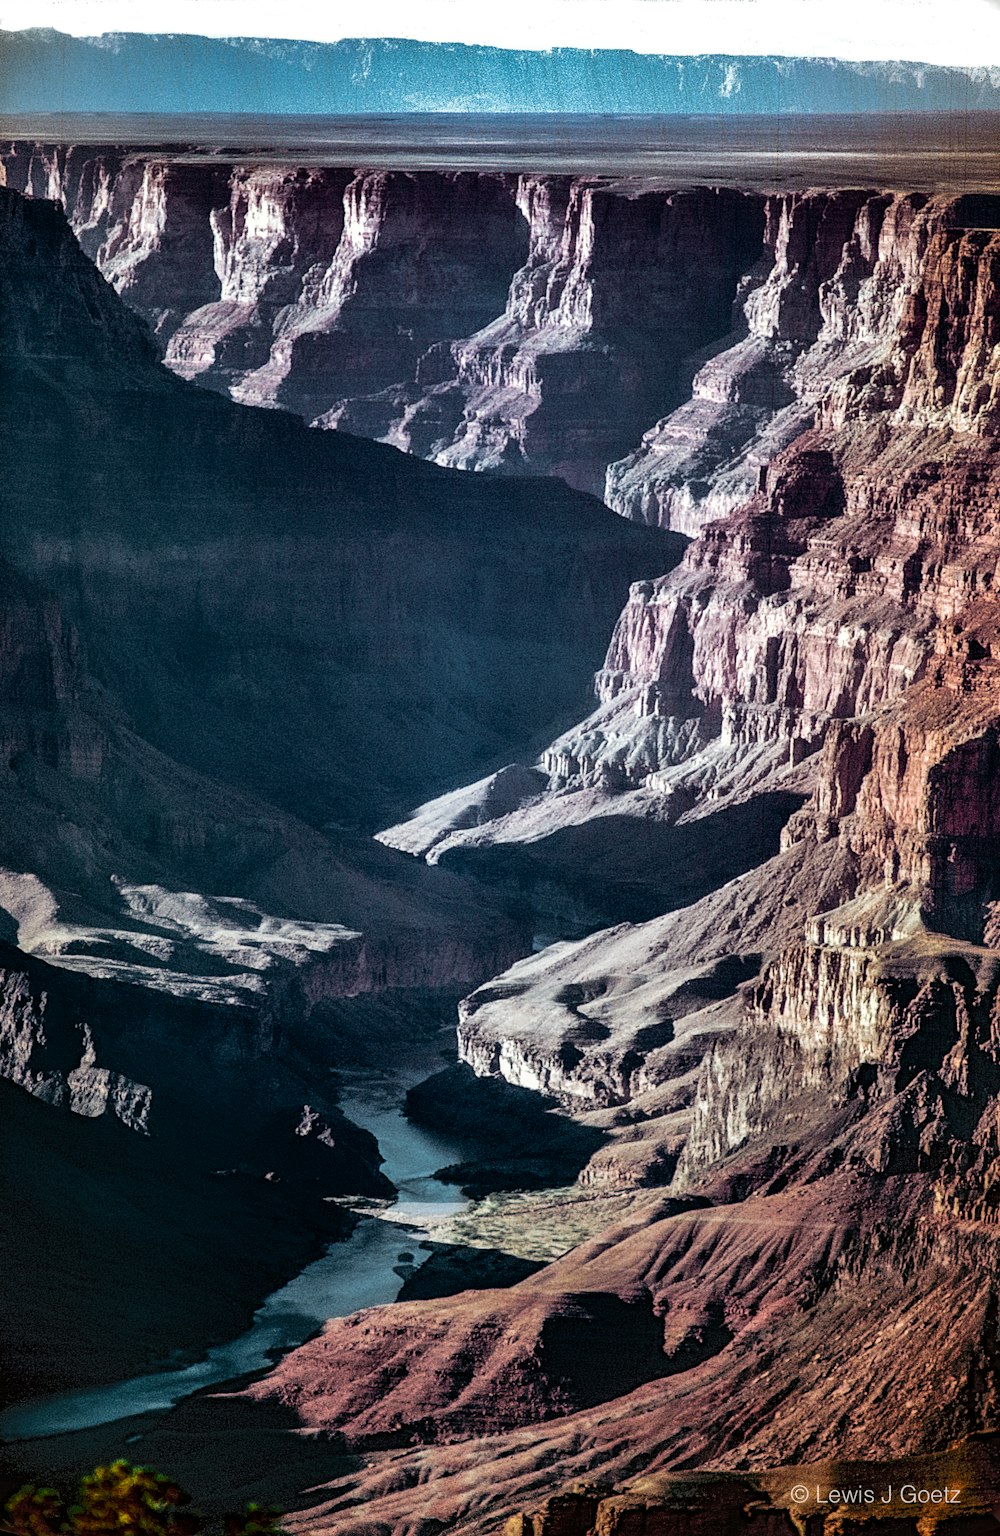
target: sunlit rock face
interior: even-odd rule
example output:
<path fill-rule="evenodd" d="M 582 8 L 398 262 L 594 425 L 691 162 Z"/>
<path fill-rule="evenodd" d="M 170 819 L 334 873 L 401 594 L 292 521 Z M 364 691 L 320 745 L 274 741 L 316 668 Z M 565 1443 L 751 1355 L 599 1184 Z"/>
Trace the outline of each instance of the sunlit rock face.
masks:
<path fill-rule="evenodd" d="M 631 858 L 634 878 L 651 886 L 656 873 L 634 866 L 639 847 L 687 851 L 707 874 L 726 829 L 741 826 L 749 865 L 778 852 L 762 810 L 783 793 L 802 805 L 780 836 L 788 856 L 810 845 L 835 857 L 845 874 L 827 888 L 826 904 L 834 907 L 861 888 L 903 888 L 920 920 L 977 943 L 994 941 L 994 895 L 989 850 L 996 835 L 994 676 L 997 646 L 991 593 L 998 551 L 994 501 L 998 470 L 989 402 L 993 373 L 981 366 L 980 414 L 970 419 L 959 381 L 971 375 L 991 273 L 994 236 L 942 232 L 947 220 L 983 215 L 979 207 L 944 203 L 915 220 L 898 199 L 882 256 L 909 285 L 881 310 L 868 287 L 857 289 L 867 313 L 895 317 L 875 357 L 838 378 L 816 413 L 820 422 L 770 461 L 752 495 L 738 510 L 709 524 L 672 574 L 633 588 L 596 681 L 598 709 L 543 752 L 531 779 L 523 769 L 516 798 L 489 816 L 490 783 L 479 786 L 476 817 L 464 822 L 459 796 L 382 837 L 447 867 L 492 867 L 500 853 L 540 863 L 551 841 L 550 874 L 582 880 L 598 856 L 608 877 L 620 879 Z M 524 962 L 478 1005 L 474 995 L 461 1029 L 469 1061 L 522 1082 L 541 1073 L 563 1096 L 620 1097 L 607 1075 L 612 1060 L 645 1078 L 633 1052 L 637 1019 L 624 1007 L 618 1032 L 612 1019 L 617 979 L 553 955 L 553 973 L 592 989 L 584 1013 L 608 1032 L 598 1041 L 570 1038 L 580 1024 L 550 985 L 545 962 Z M 840 329 L 848 333 L 872 322 L 842 307 Z M 848 991 L 856 974 L 843 956 L 831 961 Z M 818 960 L 807 989 L 814 1002 L 825 971 Z M 957 252 L 964 252 L 962 302 L 954 286 Z M 949 326 L 942 330 L 940 293 L 950 285 Z M 534 1021 L 535 969 L 545 1002 Z M 554 1053 L 568 1040 L 573 1048 L 561 1065 Z"/>
<path fill-rule="evenodd" d="M 4 363 L 20 392 L 11 434 L 60 442 L 58 455 L 27 454 L 5 490 L 6 538 L 21 570 L 57 592 L 67 614 L 85 636 L 90 665 L 127 705 L 135 722 L 157 745 L 229 780 L 311 821 L 372 822 L 394 801 L 401 809 L 425 788 L 445 788 L 476 762 L 483 765 L 581 700 L 629 581 L 677 556 L 657 535 L 629 527 L 596 502 L 560 486 L 470 478 L 422 463 L 387 447 L 308 429 L 287 413 L 253 411 L 195 389 L 155 364 L 150 336 L 95 273 L 49 207 L 5 194 L 11 261 L 5 293 Z M 69 367 L 92 370 L 78 408 L 56 419 L 53 392 Z M 41 282 L 45 265 L 61 275 L 58 303 Z M 100 461 L 90 451 L 97 431 L 105 438 Z"/>
<path fill-rule="evenodd" d="M 770 226 L 781 255 L 745 306 L 757 327 L 799 336 L 796 367 L 809 366 L 816 396 L 792 441 L 776 453 L 770 416 L 750 439 L 748 453 L 760 459 L 737 507 L 708 521 L 671 575 L 633 587 L 596 680 L 597 709 L 547 747 L 532 771 L 547 774 L 553 796 L 523 775 L 517 799 L 492 816 L 479 809 L 471 826 L 458 802 L 425 809 L 385 839 L 440 863 L 481 856 L 488 845 L 531 848 L 558 836 L 561 863 L 572 866 L 575 840 L 582 869 L 600 849 L 606 879 L 631 864 L 633 882 L 656 878 L 637 864 L 623 824 L 706 828 L 756 798 L 816 791 L 823 817 L 847 814 L 872 758 L 873 716 L 904 699 L 919 680 L 990 652 L 990 639 L 947 639 L 943 623 L 971 624 L 959 612 L 990 591 L 994 547 L 991 370 L 987 363 L 994 235 L 960 223 L 988 215 L 982 199 L 933 200 L 854 193 L 785 200 Z M 884 808 L 896 804 L 887 746 L 874 749 Z M 918 790 L 908 788 L 894 815 L 903 849 L 903 821 L 916 815 Z M 864 800 L 869 838 L 882 817 L 869 791 Z M 924 749 L 915 744 L 903 752 L 910 784 Z M 761 854 L 778 850 L 763 822 L 754 834 Z"/>
<path fill-rule="evenodd" d="M 282 209 L 298 285 L 288 293 L 274 323 L 275 335 L 267 359 L 233 385 L 234 396 L 249 403 L 275 404 L 374 436 L 377 413 L 392 407 L 375 401 L 354 408 L 362 414 L 354 421 L 349 402 L 398 385 L 415 374 L 429 351 L 491 318 L 525 246 L 526 232 L 506 179 L 500 176 L 381 173 L 348 177 L 336 209 L 326 198 L 310 197 L 311 186 L 296 189 L 296 177 L 266 189 L 272 221 Z M 260 217 L 253 201 L 254 188 L 233 187 L 228 222 L 224 212 L 216 221 L 219 264 L 245 272 L 247 264 L 239 242 L 256 240 Z M 179 336 L 168 352 L 168 362 L 181 356 L 185 341 Z M 202 322 L 197 314 L 190 323 L 196 335 Z M 298 189 L 298 204 L 282 205 Z M 230 297 L 223 279 L 222 299 Z"/>
<path fill-rule="evenodd" d="M 604 466 L 636 435 L 637 425 L 684 397 L 683 360 L 726 330 L 739 277 L 759 252 L 763 218 L 759 198 L 706 189 L 675 193 L 642 193 L 578 182 L 525 178 L 518 191 L 532 236 L 528 264 L 513 278 L 505 314 L 477 335 L 451 348 L 456 377 L 450 387 L 464 398 L 463 417 L 450 444 L 435 447 L 438 461 L 468 468 L 498 468 L 512 473 L 541 468 L 584 488 L 603 491 Z"/>
<path fill-rule="evenodd" d="M 83 246 L 125 300 L 155 325 L 173 370 L 250 404 L 284 407 L 306 417 L 344 418 L 352 400 L 411 385 L 419 372 L 432 375 L 441 348 L 487 323 L 503 308 L 510 279 L 528 254 L 529 228 L 517 202 L 517 179 L 497 174 L 366 172 L 202 165 L 84 147 L 70 149 L 17 144 L 4 157 L 7 186 L 62 202 Z M 392 395 L 355 406 L 350 426 L 368 436 L 380 436 L 397 409 Z"/>
<path fill-rule="evenodd" d="M 276 406 L 455 466 L 514 474 L 553 473 L 599 495 L 624 516 L 691 534 L 747 499 L 769 460 L 817 419 L 819 405 L 856 369 L 874 369 L 873 390 L 885 390 L 878 370 L 903 325 L 923 326 L 926 306 L 951 328 L 961 271 L 975 264 L 996 212 L 985 193 L 958 199 L 861 190 L 774 194 L 641 188 L 598 178 L 465 172 L 415 173 L 243 166 L 89 146 L 62 147 L 18 141 L 2 153 L 4 178 L 14 189 L 62 201 L 81 243 L 122 296 L 155 327 L 171 369 L 250 404 Z M 959 375 L 943 385 L 953 424 L 970 423 L 991 408 L 980 375 L 992 341 L 981 323 Z M 910 420 L 927 416 L 927 363 L 916 357 L 904 390 Z M 918 278 L 932 241 L 948 248 L 934 292 L 923 293 Z M 985 288 L 978 297 L 980 320 L 990 312 Z"/>
<path fill-rule="evenodd" d="M 732 511 L 753 493 L 766 463 L 816 420 L 817 407 L 839 379 L 879 358 L 893 346 L 907 292 L 916 280 L 933 229 L 948 221 L 948 207 L 922 196 L 822 191 L 771 197 L 766 202 L 763 250 L 758 265 L 745 276 L 734 312 L 734 332 L 727 345 L 714 349 L 695 373 L 690 400 L 650 429 L 637 449 L 607 470 L 606 500 L 624 515 L 696 534 L 706 522 Z"/>
<path fill-rule="evenodd" d="M 3 479 L 0 587 L 1 937 L 14 948 L 0 1008 L 0 1073 L 49 1105 L 147 1135 L 179 1125 L 186 1104 L 199 1138 L 236 1145 L 239 1116 L 256 1112 L 290 1153 L 328 1146 L 331 1050 L 318 1019 L 326 1003 L 407 989 L 460 993 L 510 962 L 531 943 L 527 924 L 481 890 L 370 842 L 364 827 L 421 783 L 440 781 L 576 704 L 633 575 L 664 560 L 664 543 L 567 488 L 491 483 L 420 463 L 384 446 L 309 430 L 288 414 L 258 412 L 197 390 L 161 366 L 150 332 L 103 281 L 52 204 L 0 192 L 0 368 L 6 439 L 20 468 Z M 338 1191 L 379 1186 L 373 1163 L 351 1183 L 350 1137 L 329 1163 Z M 201 1058 L 197 1089 L 185 1084 L 193 1052 Z"/>
<path fill-rule="evenodd" d="M 24 1392 L 136 1373 L 183 1347 L 238 1334 L 260 1299 L 346 1224 L 330 1197 L 389 1194 L 374 1144 L 337 1110 L 331 1084 L 356 999 L 400 1031 L 428 991 L 453 998 L 509 963 L 531 944 L 528 922 L 467 881 L 402 858 L 365 835 L 391 808 L 466 776 L 578 706 L 631 580 L 677 556 L 678 548 L 559 483 L 485 481 L 202 391 L 162 366 L 152 331 L 100 275 L 51 201 L 0 190 L 0 403 L 11 464 L 0 495 L 0 1089 L 5 1100 L 4 1271 L 14 1277 L 4 1312 L 4 1380 Z M 166 337 L 174 311 L 171 284 L 194 218 L 175 248 L 163 234 L 178 196 L 191 211 L 195 196 L 146 163 L 130 214 L 144 208 L 142 228 L 93 230 L 132 298 L 155 288 L 148 316 Z M 88 1243 L 122 1276 L 99 1288 L 89 1258 L 34 1285 L 28 1272 L 36 1220 L 71 1254 Z M 157 1255 L 144 1279 L 123 1252 L 140 1248 L 146 1219 L 157 1230 Z M 200 1313 L 191 1299 L 217 1269 L 229 1276 Z M 347 1026 L 331 1030 L 324 1008 L 346 1008 Z M 60 1364 L 45 1318 L 73 1360 Z M 48 169 L 72 179 L 71 155 Z M 80 1308 L 80 1289 L 109 1301 Z"/>
<path fill-rule="evenodd" d="M 649 191 L 569 177 L 470 173 L 416 173 L 220 166 L 83 147 L 68 149 L 18 142 L 3 157 L 8 186 L 62 201 L 84 246 L 123 297 L 155 326 L 174 371 L 247 403 L 282 407 L 320 423 L 375 437 L 448 465 L 516 474 L 556 473 L 580 488 L 603 493 L 607 465 L 635 444 L 649 425 L 685 398 L 689 356 L 727 336 L 742 277 L 760 262 L 766 217 L 764 198 L 718 190 Z"/>
<path fill-rule="evenodd" d="M 990 200 L 858 196 L 784 203 L 771 228 L 785 245 L 746 306 L 746 357 L 784 347 L 814 394 L 796 396 L 797 427 L 777 451 L 769 413 L 747 442 L 760 461 L 734 506 L 706 523 L 673 573 L 633 587 L 597 681 L 599 708 L 535 759 L 424 807 L 384 837 L 447 868 L 540 871 L 570 890 L 594 872 L 650 890 L 667 859 L 680 883 L 694 861 L 713 888 L 646 922 L 624 921 L 524 959 L 470 994 L 461 1007 L 460 1050 L 471 1068 L 555 1096 L 563 1111 L 612 1132 L 580 1177 L 585 1188 L 635 1189 L 633 1217 L 521 1284 L 500 1310 L 509 1330 L 563 1315 L 568 1298 L 597 1287 L 620 1297 L 647 1295 L 663 1329 L 659 1380 L 623 1391 L 608 1350 L 605 1400 L 599 1408 L 536 1394 L 529 1437 L 520 1398 L 491 1465 L 508 1488 L 537 1489 L 556 1457 L 566 1482 L 711 1461 L 736 1470 L 822 1455 L 931 1451 L 992 1422 L 998 1383 L 982 1349 L 998 1294 L 996 1139 L 1000 1086 L 996 845 L 1000 786 L 996 573 L 1000 550 L 993 324 L 997 210 Z M 407 1399 L 435 1405 L 422 1433 L 443 1444 L 407 1454 L 427 1479 L 422 1509 L 471 1527 L 459 1493 L 472 1453 L 450 1437 L 460 1395 L 441 1392 L 441 1358 L 476 1339 L 485 1380 L 498 1356 L 461 1305 L 437 1305 L 419 1320 L 436 1339 L 426 1396 L 409 1374 Z M 314 1411 L 322 1350 L 312 1345 L 261 1388 L 363 1443 L 377 1431 L 362 1386 Z M 769 844 L 764 809 L 782 792 L 791 798 L 779 836 Z M 727 877 L 711 860 L 738 838 L 748 864 Z M 395 1340 L 380 1340 L 380 1371 L 419 1321 L 407 1315 Z M 355 1348 L 334 1325 L 322 1349 Z M 393 1495 L 368 1487 L 388 1515 Z"/>

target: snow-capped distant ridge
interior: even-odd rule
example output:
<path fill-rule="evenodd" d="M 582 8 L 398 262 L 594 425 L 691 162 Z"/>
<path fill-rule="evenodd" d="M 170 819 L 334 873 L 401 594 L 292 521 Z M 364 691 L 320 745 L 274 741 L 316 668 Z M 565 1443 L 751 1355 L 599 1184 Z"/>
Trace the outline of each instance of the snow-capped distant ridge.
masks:
<path fill-rule="evenodd" d="M 330 43 L 249 37 L 208 38 L 183 34 L 110 33 L 79 39 L 46 28 L 0 33 L 3 112 L 322 114 L 453 112 L 468 102 L 480 113 L 708 114 L 731 115 L 863 114 L 1000 110 L 1000 66 L 940 67 L 923 61 L 855 62 L 835 58 L 717 54 L 685 56 L 639 54 L 631 51 L 560 48 L 538 51 L 391 38 L 351 39 Z"/>

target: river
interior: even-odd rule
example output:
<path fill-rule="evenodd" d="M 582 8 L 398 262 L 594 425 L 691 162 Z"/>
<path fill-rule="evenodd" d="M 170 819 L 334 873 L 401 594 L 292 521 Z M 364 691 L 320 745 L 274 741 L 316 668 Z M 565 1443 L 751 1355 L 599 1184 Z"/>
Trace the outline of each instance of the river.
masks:
<path fill-rule="evenodd" d="M 383 1170 L 400 1191 L 386 1218 L 364 1216 L 347 1240 L 330 1244 L 325 1254 L 264 1300 L 246 1333 L 209 1351 L 202 1361 L 172 1369 L 166 1368 L 117 1383 L 77 1390 L 8 1406 L 0 1415 L 0 1437 L 8 1441 L 50 1436 L 86 1429 L 151 1411 L 168 1409 L 197 1391 L 267 1368 L 278 1356 L 314 1335 L 327 1319 L 394 1301 L 406 1277 L 428 1257 L 418 1246 L 428 1234 L 425 1223 L 461 1210 L 469 1203 L 456 1188 L 434 1178 L 435 1169 L 460 1160 L 461 1150 L 453 1143 L 407 1122 L 400 1109 L 408 1081 L 367 1083 L 341 1102 L 347 1117 L 376 1135 L 384 1159 Z"/>

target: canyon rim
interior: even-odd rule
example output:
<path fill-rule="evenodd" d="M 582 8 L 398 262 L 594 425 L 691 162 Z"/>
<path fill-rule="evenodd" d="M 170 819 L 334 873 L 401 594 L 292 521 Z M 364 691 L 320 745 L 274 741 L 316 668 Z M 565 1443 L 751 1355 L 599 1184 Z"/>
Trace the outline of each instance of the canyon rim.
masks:
<path fill-rule="evenodd" d="M 0 1489 L 57 1484 L 121 1455 L 177 1475 L 211 1514 L 251 1498 L 281 1505 L 302 1536 L 794 1536 L 976 1536 L 1000 1529 L 1000 37 L 964 63 L 795 55 L 521 46 L 463 38 L 196 37 L 155 20 L 128 35 L 98 26 L 104 4 L 71 0 L 72 36 L 48 28 L 45 7 L 0 34 L 0 1180 Z"/>

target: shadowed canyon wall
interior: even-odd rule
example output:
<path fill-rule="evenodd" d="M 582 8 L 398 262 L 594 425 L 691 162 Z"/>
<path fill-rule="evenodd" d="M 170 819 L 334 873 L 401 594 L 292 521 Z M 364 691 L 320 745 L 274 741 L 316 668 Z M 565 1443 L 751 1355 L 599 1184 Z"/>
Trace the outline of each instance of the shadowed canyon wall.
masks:
<path fill-rule="evenodd" d="M 400 172 L 242 165 L 84 145 L 62 147 L 14 141 L 0 155 L 8 187 L 61 202 L 82 245 L 125 300 L 153 325 L 174 371 L 247 403 L 272 406 L 385 441 L 441 463 L 513 473 L 555 473 L 602 496 L 626 517 L 691 532 L 745 500 L 767 460 L 815 420 L 817 406 L 835 379 L 886 347 L 933 232 L 948 217 L 932 199 L 857 191 L 773 194 L 694 188 L 680 191 L 620 180 L 463 172 Z M 971 195 L 957 223 L 979 222 Z"/>
<path fill-rule="evenodd" d="M 323 1204 L 330 1195 L 387 1193 L 374 1145 L 335 1109 L 331 1073 L 352 1046 L 321 1014 L 324 1003 L 384 994 L 386 1018 L 418 1018 L 417 993 L 457 994 L 530 947 L 529 926 L 469 883 L 402 858 L 364 835 L 422 784 L 445 783 L 576 711 L 631 579 L 680 551 L 565 486 L 486 481 L 418 462 L 389 447 L 307 428 L 285 412 L 260 412 L 199 390 L 161 367 L 152 335 L 95 270 L 54 205 L 0 190 L 0 400 L 8 467 L 0 497 L 0 743 L 2 939 L 12 947 L 0 981 L 0 1074 L 35 1103 L 10 1112 L 4 1167 L 33 1169 L 5 1235 L 5 1265 L 19 1275 L 4 1330 L 14 1391 L 129 1373 L 182 1347 L 240 1329 L 255 1300 L 347 1220 Z M 143 1182 L 163 1261 L 123 1281 L 102 1311 L 95 1260 L 144 1239 Z M 35 1219 L 71 1252 L 93 1241 L 74 1279 L 60 1261 L 45 1271 L 35 1306 L 20 1307 Z M 233 1275 L 200 1313 L 189 1306 L 199 1259 Z M 60 1181 L 82 1205 L 76 1224 L 60 1206 Z M 240 1246 L 263 1243 L 269 1255 L 240 1269 Z M 105 1223 L 103 1199 L 126 1205 L 115 1233 Z M 75 1305 L 81 1274 L 94 1280 L 94 1305 Z M 103 1196 L 94 1183 L 103 1156 L 113 1167 Z M 87 1199 L 101 1207 L 88 1239 Z M 273 1230 L 284 1207 L 290 1230 Z"/>

